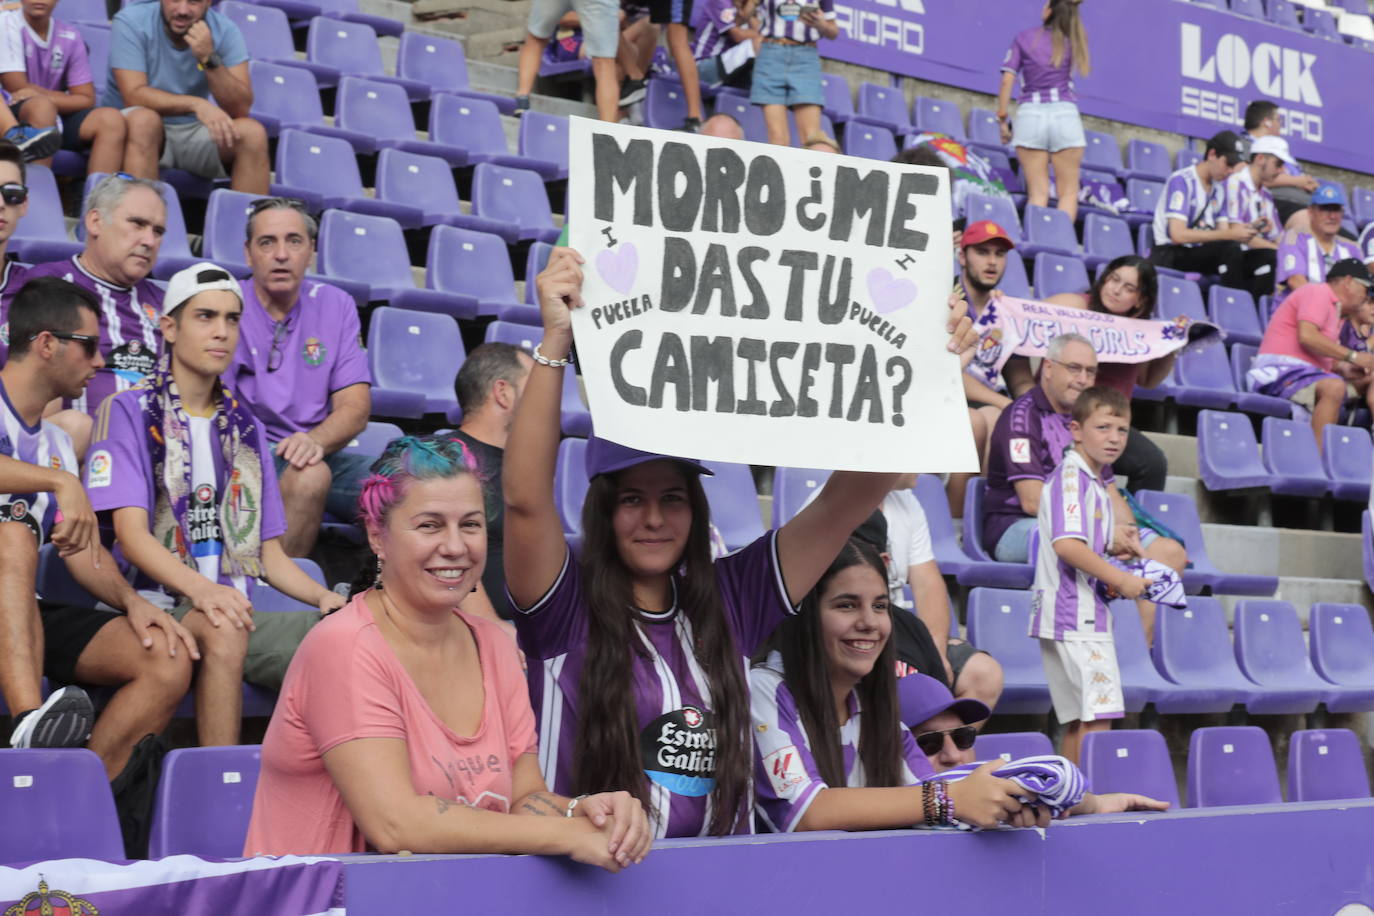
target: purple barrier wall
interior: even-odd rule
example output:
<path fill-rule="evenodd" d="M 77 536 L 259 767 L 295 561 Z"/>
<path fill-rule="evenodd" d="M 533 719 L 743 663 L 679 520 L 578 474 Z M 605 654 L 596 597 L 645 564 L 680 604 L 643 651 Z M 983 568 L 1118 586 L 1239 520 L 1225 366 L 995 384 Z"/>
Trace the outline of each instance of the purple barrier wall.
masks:
<path fill-rule="evenodd" d="M 714 914 L 962 913 L 1073 914 L 1245 913 L 1326 916 L 1351 903 L 1374 904 L 1374 799 L 1359 802 L 1193 810 L 1161 815 L 1124 815 L 1070 819 L 1045 830 L 998 831 L 981 834 L 899 831 L 863 834 L 820 834 L 707 841 L 669 841 L 658 846 L 644 864 L 615 876 L 563 860 L 528 857 L 371 857 L 345 860 L 345 881 L 348 916 L 385 916 L 413 912 L 556 913 L 560 916 L 649 913 L 659 916 Z"/>
<path fill-rule="evenodd" d="M 1084 113 L 1204 138 L 1227 126 L 1240 127 L 1246 103 L 1268 97 L 1284 109 L 1287 136 L 1297 157 L 1362 171 L 1374 170 L 1374 128 L 1368 115 L 1367 87 L 1374 83 L 1374 53 L 1207 7 L 1173 0 L 1132 0 L 1128 2 L 1088 3 L 1081 6 L 1089 36 L 1093 73 L 1077 81 Z M 1000 64 L 1016 32 L 1035 24 L 1043 3 L 1039 0 L 835 0 L 843 37 L 820 46 L 827 57 L 992 94 L 998 89 Z"/>

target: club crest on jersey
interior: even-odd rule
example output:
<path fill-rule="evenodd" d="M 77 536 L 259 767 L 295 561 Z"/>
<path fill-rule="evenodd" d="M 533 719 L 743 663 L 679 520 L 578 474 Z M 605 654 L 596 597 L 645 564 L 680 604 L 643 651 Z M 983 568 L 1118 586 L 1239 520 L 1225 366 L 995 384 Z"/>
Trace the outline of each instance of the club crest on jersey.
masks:
<path fill-rule="evenodd" d="M 307 364 L 313 367 L 319 366 L 324 360 L 327 352 L 325 347 L 317 337 L 310 337 L 305 342 L 302 349 L 302 357 Z"/>
<path fill-rule="evenodd" d="M 647 775 L 653 782 L 666 788 L 674 794 L 697 797 L 709 794 L 714 787 L 716 740 L 711 713 L 695 707 L 685 706 L 657 717 L 642 730 L 640 738 L 641 759 Z"/>

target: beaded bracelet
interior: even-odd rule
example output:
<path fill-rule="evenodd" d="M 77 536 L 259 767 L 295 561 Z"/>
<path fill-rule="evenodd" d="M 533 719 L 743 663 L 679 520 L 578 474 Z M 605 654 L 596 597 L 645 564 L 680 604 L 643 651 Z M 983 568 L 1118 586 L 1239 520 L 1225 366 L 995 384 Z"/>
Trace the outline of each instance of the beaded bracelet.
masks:
<path fill-rule="evenodd" d="M 545 356 L 541 353 L 538 343 L 536 344 L 531 355 L 535 362 L 545 366 L 557 368 L 567 366 L 572 363 L 571 354 L 567 357 L 560 359 L 552 359 Z"/>

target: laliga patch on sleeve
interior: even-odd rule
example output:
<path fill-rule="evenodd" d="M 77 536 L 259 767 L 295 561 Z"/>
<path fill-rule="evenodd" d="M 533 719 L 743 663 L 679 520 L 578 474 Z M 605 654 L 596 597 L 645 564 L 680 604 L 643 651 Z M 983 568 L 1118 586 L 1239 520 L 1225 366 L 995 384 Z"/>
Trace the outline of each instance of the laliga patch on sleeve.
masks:
<path fill-rule="evenodd" d="M 806 774 L 801 762 L 801 755 L 795 745 L 788 745 L 764 757 L 763 762 L 774 792 L 778 798 L 790 798 L 797 786 L 806 781 Z"/>
<path fill-rule="evenodd" d="M 1026 463 L 1030 461 L 1030 441 L 1026 438 L 1014 438 L 1010 440 L 1010 454 L 1012 462 L 1018 464 Z"/>
<path fill-rule="evenodd" d="M 1177 212 L 1182 210 L 1185 201 L 1184 194 L 1181 190 L 1175 190 L 1171 195 L 1169 201 L 1169 210 Z"/>
<path fill-rule="evenodd" d="M 112 457 L 109 451 L 101 449 L 93 453 L 88 464 L 88 471 L 87 488 L 100 488 L 109 486 L 112 481 Z"/>
<path fill-rule="evenodd" d="M 1295 254 L 1290 253 L 1285 256 L 1284 265 L 1284 270 L 1294 270 L 1297 262 Z"/>

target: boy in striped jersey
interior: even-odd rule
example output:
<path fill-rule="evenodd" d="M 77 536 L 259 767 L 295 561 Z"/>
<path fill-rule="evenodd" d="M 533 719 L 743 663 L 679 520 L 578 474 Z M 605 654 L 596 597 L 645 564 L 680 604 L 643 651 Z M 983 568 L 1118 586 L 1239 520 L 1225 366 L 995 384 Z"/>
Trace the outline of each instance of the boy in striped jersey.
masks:
<path fill-rule="evenodd" d="M 1114 567 L 1105 557 L 1110 552 L 1138 552 L 1138 545 L 1113 545 L 1113 504 L 1102 473 L 1122 453 L 1129 433 L 1130 405 L 1122 393 L 1105 385 L 1085 389 L 1075 402 L 1069 429 L 1075 445 L 1046 479 L 1037 517 L 1041 545 L 1037 555 L 1029 636 L 1040 638 L 1042 658 L 1056 715 L 1065 729 L 1060 753 L 1077 764 L 1083 733 L 1109 729 L 1109 720 L 1124 716 L 1124 704 L 1107 606 L 1097 587 L 1099 580 L 1124 598 L 1138 599 L 1153 582 Z"/>

